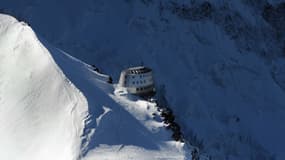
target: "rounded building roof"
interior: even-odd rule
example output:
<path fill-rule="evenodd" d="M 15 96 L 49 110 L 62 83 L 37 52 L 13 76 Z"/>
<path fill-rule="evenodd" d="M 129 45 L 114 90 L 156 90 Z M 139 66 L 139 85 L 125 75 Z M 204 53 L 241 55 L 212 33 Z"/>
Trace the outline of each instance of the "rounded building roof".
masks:
<path fill-rule="evenodd" d="M 140 74 L 147 73 L 153 71 L 149 68 L 144 66 L 137 66 L 139 67 L 135 67 L 129 68 L 123 71 L 127 74 Z"/>

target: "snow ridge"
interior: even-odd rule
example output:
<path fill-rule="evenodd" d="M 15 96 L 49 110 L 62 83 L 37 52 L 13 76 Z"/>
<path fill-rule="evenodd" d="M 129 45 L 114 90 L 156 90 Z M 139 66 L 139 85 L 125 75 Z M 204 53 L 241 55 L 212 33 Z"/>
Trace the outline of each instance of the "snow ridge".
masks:
<path fill-rule="evenodd" d="M 36 160 L 40 159 L 45 160 L 76 160 L 79 155 L 81 141 L 80 137 L 83 131 L 84 121 L 87 111 L 87 102 L 83 95 L 70 82 L 56 65 L 48 51 L 38 40 L 32 29 L 25 24 L 17 21 L 13 18 L 9 16 L 0 14 L 0 68 L 0 86 L 1 90 L 0 97 L 0 121 L 1 125 L 0 130 L 0 153 L 1 159 L 11 159 Z"/>
<path fill-rule="evenodd" d="M 31 28 L 26 24 L 6 15 L 0 15 L 0 90 L 0 155 L 0 159 L 19 160 L 36 160 L 40 159 L 47 160 L 73 160 L 116 159 L 120 158 L 125 159 L 171 159 L 175 160 L 190 159 L 189 150 L 183 143 L 173 141 L 169 132 L 165 130 L 163 122 L 153 119 L 152 113 L 157 111 L 153 104 L 135 97 L 126 97 L 113 94 L 115 88 L 102 79 L 106 76 L 90 70 L 90 66 L 52 46 L 43 39 L 39 40 Z"/>

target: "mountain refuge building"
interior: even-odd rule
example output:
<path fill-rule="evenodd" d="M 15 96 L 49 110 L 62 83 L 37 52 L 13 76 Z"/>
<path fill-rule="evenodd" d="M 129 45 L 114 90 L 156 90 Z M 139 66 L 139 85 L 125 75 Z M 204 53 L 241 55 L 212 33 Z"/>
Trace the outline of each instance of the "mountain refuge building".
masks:
<path fill-rule="evenodd" d="M 149 68 L 144 66 L 137 66 L 139 67 L 134 67 L 123 70 L 121 73 L 118 86 L 126 89 L 128 93 L 146 96 L 151 95 L 153 95 L 155 92 L 155 87 L 153 78 L 153 74 L 152 69 Z"/>

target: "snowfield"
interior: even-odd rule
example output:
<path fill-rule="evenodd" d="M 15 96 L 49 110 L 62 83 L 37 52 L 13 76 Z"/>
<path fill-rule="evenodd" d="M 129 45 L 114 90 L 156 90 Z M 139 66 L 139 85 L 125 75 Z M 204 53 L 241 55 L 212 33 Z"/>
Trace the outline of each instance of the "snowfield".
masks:
<path fill-rule="evenodd" d="M 179 160 L 190 159 L 191 148 L 180 142 L 176 142 L 171 139 L 171 132 L 166 130 L 161 119 L 153 117 L 152 113 L 158 113 L 154 103 L 141 100 L 136 97 L 122 96 L 114 94 L 114 87 L 103 80 L 105 76 L 94 71 L 86 64 L 53 47 L 44 40 L 42 44 L 29 26 L 9 16 L 0 14 L 0 125 L 0 159 L 11 160 L 74 160 L 129 159 L 143 160 L 152 159 L 168 159 Z"/>
<path fill-rule="evenodd" d="M 83 95 L 65 76 L 53 60 L 47 49 L 40 43 L 30 27 L 23 23 L 19 22 L 10 16 L 0 15 L 0 125 L 0 159 L 11 160 L 52 160 L 75 160 L 79 155 L 81 141 L 80 137 L 83 133 L 84 121 L 88 111 L 86 98 Z"/>

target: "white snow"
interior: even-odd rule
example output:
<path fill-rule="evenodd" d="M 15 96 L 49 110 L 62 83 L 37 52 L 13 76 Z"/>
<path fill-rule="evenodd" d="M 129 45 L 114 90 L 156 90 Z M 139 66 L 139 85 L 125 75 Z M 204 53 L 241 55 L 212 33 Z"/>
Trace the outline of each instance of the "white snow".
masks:
<path fill-rule="evenodd" d="M 275 5 L 285 0 L 236 0 L 232 1 L 220 0 L 213 0 L 209 1 L 214 7 L 214 14 L 209 18 L 198 20 L 185 19 L 180 17 L 169 8 L 169 1 L 175 2 L 179 5 L 194 6 L 205 1 L 201 0 L 188 1 L 184 0 L 145 1 L 137 0 L 87 0 L 83 1 L 61 0 L 47 0 L 43 1 L 33 0 L 26 1 L 12 0 L 1 0 L 0 4 L 4 11 L 10 13 L 30 23 L 36 31 L 54 45 L 65 50 L 70 54 L 84 61 L 95 65 L 112 76 L 114 80 L 118 79 L 120 71 L 125 68 L 138 65 L 142 62 L 153 69 L 157 86 L 165 85 L 165 96 L 188 140 L 192 143 L 202 140 L 203 151 L 213 156 L 213 159 L 240 159 L 244 160 L 257 159 L 268 159 L 285 160 L 284 146 L 285 142 L 284 115 L 285 98 L 284 57 L 280 57 L 282 41 L 276 39 L 274 28 L 261 17 L 263 5 L 267 1 Z M 127 115 L 138 115 L 137 111 L 127 104 L 137 105 L 135 101 L 124 98 L 125 90 L 117 90 L 115 101 L 106 97 L 106 93 L 112 95 L 113 87 L 97 81 L 104 78 L 93 72 L 86 72 L 86 66 L 78 62 L 82 69 L 79 69 L 75 63 L 71 63 L 61 54 L 53 54 L 59 52 L 55 49 L 52 53 L 57 62 L 64 71 L 65 75 L 82 91 L 87 99 L 92 116 L 86 120 L 87 128 L 84 133 L 88 143 L 92 139 L 102 139 L 103 135 L 95 132 L 102 129 L 108 131 L 107 126 L 112 122 L 113 126 L 118 126 L 116 112 L 132 113 Z M 93 144 L 84 143 L 87 149 L 97 147 L 101 142 L 108 143 L 104 138 L 100 142 Z M 160 123 L 154 122 L 139 121 L 143 126 L 150 127 Z M 132 120 L 147 119 L 148 115 L 142 114 Z M 102 115 L 99 123 L 101 127 L 97 128 L 96 119 Z M 103 106 L 111 110 L 105 114 Z M 232 38 L 231 34 L 236 34 L 237 38 Z M 116 137 L 114 132 L 109 137 Z M 232 16 L 232 20 L 226 16 Z M 120 93 L 123 97 L 117 97 Z M 118 101 L 124 106 L 118 105 Z"/>
<path fill-rule="evenodd" d="M 75 160 L 80 159 L 84 160 L 109 159 L 165 159 L 182 160 L 190 158 L 190 150 L 185 144 L 171 140 L 171 132 L 165 129 L 161 120 L 153 117 L 152 112 L 158 114 L 155 104 L 141 100 L 136 97 L 121 96 L 113 94 L 115 88 L 103 80 L 105 76 L 91 70 L 90 66 L 53 47 L 41 38 L 42 44 L 30 27 L 6 15 L 0 15 L 0 115 L 0 159 L 15 160 Z"/>
<path fill-rule="evenodd" d="M 12 160 L 16 160 L 20 159 L 25 160 L 76 160 L 79 155 L 81 141 L 80 137 L 83 132 L 84 125 L 83 121 L 87 112 L 87 102 L 85 98 L 68 80 L 54 62 L 51 56 L 45 47 L 40 43 L 30 27 L 22 23 L 18 22 L 13 18 L 5 15 L 0 15 L 0 111 L 0 159 Z"/>

